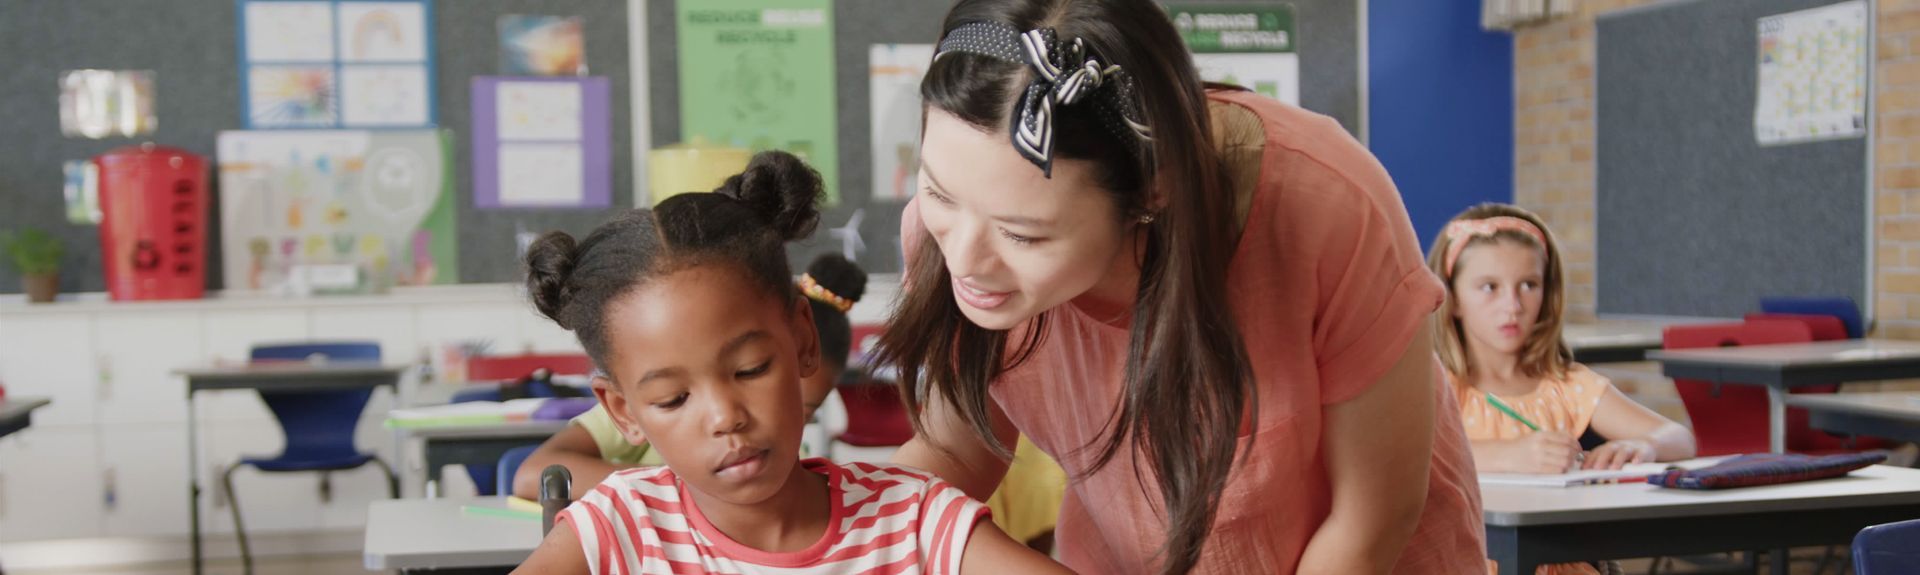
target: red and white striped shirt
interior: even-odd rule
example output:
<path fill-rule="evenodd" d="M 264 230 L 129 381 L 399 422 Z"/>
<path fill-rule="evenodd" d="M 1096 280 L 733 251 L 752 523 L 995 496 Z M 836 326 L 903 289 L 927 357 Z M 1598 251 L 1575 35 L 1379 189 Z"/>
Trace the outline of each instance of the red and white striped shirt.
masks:
<path fill-rule="evenodd" d="M 840 464 L 817 458 L 801 462 L 806 469 L 827 476 L 832 502 L 829 529 L 818 542 L 803 550 L 781 553 L 756 550 L 730 539 L 707 521 L 674 473 L 664 466 L 619 471 L 567 508 L 555 520 L 569 523 L 578 535 L 593 575 L 710 574 L 850 574 L 877 575 L 958 574 L 963 549 L 974 526 L 989 514 L 986 507 L 949 484 L 925 472 L 909 468 L 858 463 Z"/>

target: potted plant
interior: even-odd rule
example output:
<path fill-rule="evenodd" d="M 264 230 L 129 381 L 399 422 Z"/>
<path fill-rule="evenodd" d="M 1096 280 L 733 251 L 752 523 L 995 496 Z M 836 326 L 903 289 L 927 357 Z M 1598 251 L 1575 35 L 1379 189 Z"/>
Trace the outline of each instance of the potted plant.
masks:
<path fill-rule="evenodd" d="M 22 286 L 30 302 L 39 303 L 52 302 L 58 291 L 58 269 L 63 250 L 59 240 L 43 230 L 28 228 L 15 233 L 6 234 L 0 243 L 13 266 L 22 276 Z"/>

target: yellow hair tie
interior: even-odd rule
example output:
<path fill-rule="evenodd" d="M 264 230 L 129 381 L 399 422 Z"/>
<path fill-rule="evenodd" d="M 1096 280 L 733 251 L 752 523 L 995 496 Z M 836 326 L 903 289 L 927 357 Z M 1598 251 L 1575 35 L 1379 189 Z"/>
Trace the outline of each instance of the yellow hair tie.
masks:
<path fill-rule="evenodd" d="M 843 314 L 847 313 L 857 303 L 839 296 L 820 284 L 809 274 L 803 274 L 798 283 L 800 290 L 809 298 L 832 306 Z"/>

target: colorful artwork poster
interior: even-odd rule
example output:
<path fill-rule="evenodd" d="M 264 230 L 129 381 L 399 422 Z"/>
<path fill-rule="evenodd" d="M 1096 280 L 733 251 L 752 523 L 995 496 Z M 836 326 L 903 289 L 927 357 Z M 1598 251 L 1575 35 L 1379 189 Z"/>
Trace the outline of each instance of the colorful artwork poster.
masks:
<path fill-rule="evenodd" d="M 1867 53 L 1867 6 L 1857 0 L 1758 19 L 1758 77 L 1754 117 L 1756 141 L 1763 146 L 1863 136 L 1866 128 Z"/>
<path fill-rule="evenodd" d="M 157 127 L 154 106 L 154 73 L 150 71 L 120 70 L 69 70 L 61 75 L 60 117 L 63 136 L 84 138 L 133 137 L 152 133 Z"/>
<path fill-rule="evenodd" d="M 221 203 L 224 284 L 231 289 L 285 291 L 296 268 L 309 265 L 351 265 L 359 271 L 360 291 L 382 292 L 386 287 L 454 283 L 457 279 L 457 241 L 451 180 L 448 174 L 449 135 L 435 130 L 222 131 L 217 140 Z"/>
<path fill-rule="evenodd" d="M 872 196 L 874 200 L 905 201 L 913 195 L 917 181 L 918 153 L 922 107 L 919 91 L 919 85 L 931 61 L 935 46 L 928 44 L 873 44 L 869 51 L 869 85 L 870 89 Z"/>
<path fill-rule="evenodd" d="M 500 74 L 510 76 L 583 76 L 587 74 L 582 17 L 522 15 L 502 15 L 498 21 L 500 40 Z"/>
<path fill-rule="evenodd" d="M 705 0 L 676 3 L 682 134 L 686 140 L 755 151 L 782 149 L 801 157 L 822 174 L 830 205 L 839 201 L 838 149 L 832 9 L 831 0 Z"/>
<path fill-rule="evenodd" d="M 289 128 L 407 128 L 434 126 L 430 4 L 425 0 L 343 0 L 321 1 L 241 0 L 241 60 L 245 125 L 254 129 Z"/>

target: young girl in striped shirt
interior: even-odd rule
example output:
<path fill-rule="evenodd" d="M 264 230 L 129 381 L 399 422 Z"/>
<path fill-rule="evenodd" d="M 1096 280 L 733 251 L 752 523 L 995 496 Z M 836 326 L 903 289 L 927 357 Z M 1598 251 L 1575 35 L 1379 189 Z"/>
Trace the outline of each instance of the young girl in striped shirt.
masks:
<path fill-rule="evenodd" d="M 986 520 L 986 507 L 935 477 L 909 468 L 798 459 L 804 417 L 799 380 L 823 368 L 809 304 L 791 282 L 783 243 L 808 236 L 818 220 L 819 174 L 788 153 L 767 151 L 713 193 L 688 193 L 622 215 L 577 242 L 564 232 L 548 232 L 528 250 L 528 288 L 540 312 L 575 333 L 604 376 L 595 380 L 595 393 L 623 434 L 652 443 L 667 465 L 619 471 L 586 493 L 559 516 L 551 533 L 516 573 L 666 574 L 711 573 L 985 574 L 1067 572 L 1051 560 L 1012 541 Z"/>

